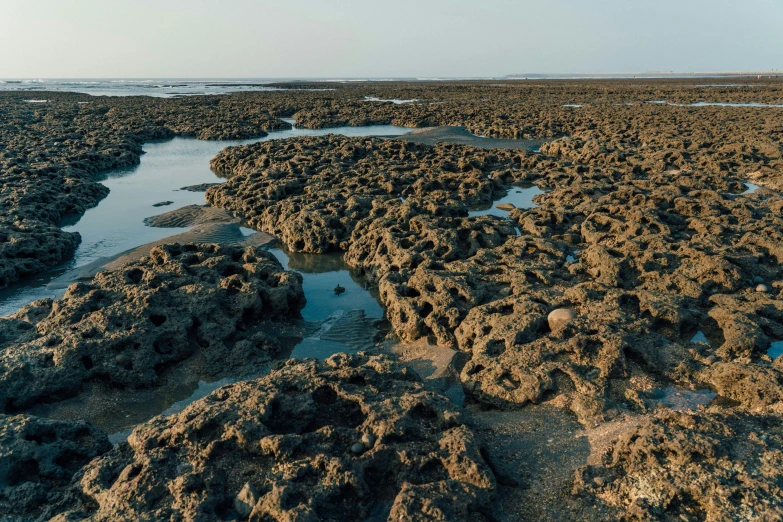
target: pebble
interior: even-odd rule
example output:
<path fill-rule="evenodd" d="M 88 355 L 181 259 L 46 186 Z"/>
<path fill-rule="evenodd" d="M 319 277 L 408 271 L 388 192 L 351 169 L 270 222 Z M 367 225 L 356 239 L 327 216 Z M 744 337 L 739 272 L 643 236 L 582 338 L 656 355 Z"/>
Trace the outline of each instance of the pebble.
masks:
<path fill-rule="evenodd" d="M 704 363 L 708 365 L 711 365 L 717 362 L 717 357 L 714 355 L 710 355 L 704 359 Z"/>
<path fill-rule="evenodd" d="M 129 357 L 127 355 L 123 354 L 119 354 L 115 357 L 115 361 L 119 364 L 124 366 L 125 365 L 129 364 L 131 361 Z"/>
<path fill-rule="evenodd" d="M 173 201 L 161 201 L 163 202 L 159 202 L 152 205 L 154 207 L 158 207 L 165 206 L 173 204 Z"/>
<path fill-rule="evenodd" d="M 365 445 L 361 442 L 357 442 L 351 446 L 351 452 L 357 455 L 359 455 L 363 453 L 366 449 Z"/>
<path fill-rule="evenodd" d="M 596 477 L 592 480 L 595 484 L 595 485 L 600 487 L 604 485 L 605 484 L 605 480 L 601 477 Z"/>
<path fill-rule="evenodd" d="M 516 208 L 514 204 L 508 203 L 501 203 L 497 205 L 496 206 L 497 209 L 506 211 L 510 211 Z"/>
<path fill-rule="evenodd" d="M 370 433 L 365 433 L 362 437 L 361 441 L 367 449 L 369 449 L 373 448 L 376 441 L 376 438 L 374 434 Z"/>
<path fill-rule="evenodd" d="M 758 284 L 756 287 L 756 292 L 765 293 L 769 291 L 769 288 L 764 284 Z"/>
<path fill-rule="evenodd" d="M 259 493 L 252 483 L 247 482 L 234 500 L 234 506 L 235 510 L 240 517 L 245 518 L 249 516 L 259 499 Z"/>
<path fill-rule="evenodd" d="M 753 276 L 753 283 L 756 284 L 760 284 L 764 283 L 764 279 L 763 278 L 759 276 L 755 276 L 754 278 Z"/>
<path fill-rule="evenodd" d="M 551 331 L 553 331 L 564 326 L 576 318 L 577 314 L 573 310 L 565 308 L 559 308 L 550 312 L 547 319 Z"/>

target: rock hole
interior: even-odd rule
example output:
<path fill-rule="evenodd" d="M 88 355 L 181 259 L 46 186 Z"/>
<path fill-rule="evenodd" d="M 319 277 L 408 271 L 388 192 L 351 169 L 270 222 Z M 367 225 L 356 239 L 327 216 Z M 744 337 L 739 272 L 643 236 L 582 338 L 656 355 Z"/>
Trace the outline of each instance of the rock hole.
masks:
<path fill-rule="evenodd" d="M 33 459 L 23 459 L 12 464 L 10 469 L 7 474 L 7 483 L 12 486 L 14 486 L 26 482 L 38 481 L 40 474 L 39 463 Z"/>
<path fill-rule="evenodd" d="M 317 404 L 325 404 L 330 405 L 336 403 L 338 399 L 338 395 L 331 387 L 327 386 L 321 386 L 312 392 L 312 397 L 313 401 Z"/>
<path fill-rule="evenodd" d="M 136 284 L 140 283 L 143 278 L 144 274 L 142 270 L 138 268 L 134 268 L 126 272 L 125 275 L 126 277 L 131 283 Z"/>
<path fill-rule="evenodd" d="M 418 314 L 421 318 L 425 318 L 429 316 L 433 311 L 433 307 L 429 302 L 425 302 L 419 311 Z"/>
<path fill-rule="evenodd" d="M 430 406 L 426 404 L 422 403 L 418 403 L 411 411 L 411 417 L 418 419 L 426 419 L 431 420 L 437 418 L 437 412 Z"/>

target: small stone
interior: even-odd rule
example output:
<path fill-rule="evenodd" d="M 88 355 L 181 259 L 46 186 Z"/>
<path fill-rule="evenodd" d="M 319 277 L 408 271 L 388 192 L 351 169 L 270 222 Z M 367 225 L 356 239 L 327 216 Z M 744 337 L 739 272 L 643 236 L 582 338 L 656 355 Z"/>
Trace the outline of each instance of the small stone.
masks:
<path fill-rule="evenodd" d="M 346 290 L 345 288 L 338 284 L 334 289 L 334 293 L 337 295 L 339 295 L 345 292 Z"/>
<path fill-rule="evenodd" d="M 704 363 L 708 365 L 711 365 L 717 362 L 717 357 L 714 355 L 710 355 L 704 359 Z"/>
<path fill-rule="evenodd" d="M 756 292 L 765 293 L 769 292 L 769 288 L 764 284 L 760 284 L 756 286 Z"/>
<path fill-rule="evenodd" d="M 376 441 L 376 438 L 374 434 L 370 433 L 365 433 L 362 437 L 361 441 L 367 449 L 369 449 L 373 448 Z"/>
<path fill-rule="evenodd" d="M 357 455 L 359 455 L 363 453 L 366 449 L 365 445 L 361 442 L 357 442 L 351 446 L 351 452 Z"/>
<path fill-rule="evenodd" d="M 234 500 L 234 506 L 235 510 L 240 517 L 245 518 L 249 516 L 259 499 L 259 493 L 251 482 L 247 482 Z"/>
<path fill-rule="evenodd" d="M 502 203 L 497 205 L 496 204 L 496 208 L 500 210 L 509 211 L 513 210 L 516 208 L 514 204 L 508 203 Z"/>
<path fill-rule="evenodd" d="M 152 205 L 154 207 L 158 207 L 165 206 L 173 204 L 173 201 L 161 201 L 163 202 L 159 202 Z"/>
<path fill-rule="evenodd" d="M 559 308 L 550 312 L 547 319 L 551 331 L 555 331 L 556 329 L 561 328 L 576 318 L 577 314 L 573 310 L 565 308 Z"/>
<path fill-rule="evenodd" d="M 127 355 L 123 354 L 119 354 L 115 357 L 115 361 L 120 365 L 125 366 L 129 364 L 130 364 L 131 360 L 130 359 Z"/>
<path fill-rule="evenodd" d="M 601 487 L 604 485 L 605 485 L 605 480 L 601 477 L 595 477 L 593 480 L 596 486 Z"/>
<path fill-rule="evenodd" d="M 754 278 L 753 276 L 753 283 L 756 284 L 760 284 L 764 283 L 764 279 L 763 278 L 759 276 L 755 276 Z"/>

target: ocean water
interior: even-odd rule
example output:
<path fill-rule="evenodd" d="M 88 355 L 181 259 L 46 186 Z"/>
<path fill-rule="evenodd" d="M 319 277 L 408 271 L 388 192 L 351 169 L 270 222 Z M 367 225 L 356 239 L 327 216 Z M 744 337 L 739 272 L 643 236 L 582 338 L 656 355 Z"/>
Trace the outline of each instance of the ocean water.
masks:
<path fill-rule="evenodd" d="M 165 97 L 226 94 L 237 92 L 282 90 L 268 84 L 292 80 L 290 79 L 24 79 L 22 80 L 0 80 L 0 91 L 23 91 L 32 93 L 46 91 L 73 92 L 99 96 L 140 96 Z"/>

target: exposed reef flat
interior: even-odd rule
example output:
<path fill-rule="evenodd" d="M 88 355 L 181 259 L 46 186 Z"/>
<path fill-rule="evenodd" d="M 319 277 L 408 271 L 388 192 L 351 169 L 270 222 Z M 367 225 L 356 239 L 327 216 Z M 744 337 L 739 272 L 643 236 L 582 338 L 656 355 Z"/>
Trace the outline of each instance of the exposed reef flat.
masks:
<path fill-rule="evenodd" d="M 689 80 L 334 84 L 335 91 L 285 91 L 186 100 L 102 99 L 46 93 L 47 104 L 26 104 L 18 96 L 0 96 L 3 142 L 0 265 L 7 282 L 68 258 L 73 238 L 58 231 L 59 218 L 94 204 L 105 194 L 95 174 L 137 161 L 142 141 L 177 134 L 213 138 L 256 135 L 294 118 L 298 127 L 386 124 L 414 127 L 463 126 L 445 137 L 427 130 L 397 140 L 316 136 L 227 148 L 211 164 L 228 181 L 206 189 L 209 204 L 277 237 L 293 252 L 337 252 L 378 290 L 391 331 L 392 357 L 336 356 L 324 363 L 290 361 L 265 376 L 223 387 L 177 414 L 145 422 L 110 452 L 98 431 L 80 440 L 78 422 L 51 430 L 27 410 L 43 400 L 59 400 L 103 380 L 118 386 L 156 386 L 159 364 L 183 368 L 198 350 L 222 368 L 268 365 L 278 347 L 271 325 L 288 323 L 302 305 L 296 277 L 262 252 L 243 246 L 159 246 L 140 258 L 120 260 L 92 280 L 72 285 L 62 302 L 40 301 L 1 321 L 2 364 L 27 376 L 2 381 L 9 426 L 31 425 L 29 436 L 10 430 L 3 444 L 14 448 L 19 437 L 76 451 L 73 464 L 47 467 L 43 453 L 0 452 L 12 469 L 37 461 L 41 474 L 12 473 L 13 487 L 0 493 L 0 511 L 43 519 L 59 514 L 74 519 L 205 517 L 214 519 L 541 520 L 777 519 L 783 510 L 779 461 L 783 451 L 783 360 L 766 354 L 772 343 L 783 341 L 783 109 L 689 105 L 700 102 L 780 104 L 783 82 L 739 80 L 743 87 L 708 87 Z M 513 208 L 506 217 L 468 215 L 471 209 L 489 207 L 515 187 L 539 186 L 533 208 Z M 154 349 L 171 319 L 176 351 Z M 541 145 L 490 149 L 473 146 L 494 139 Z M 65 153 L 59 150 L 69 120 L 80 122 Z M 285 305 L 270 308 L 260 290 L 287 296 Z M 195 346 L 185 326 L 195 311 L 199 321 Z M 123 278 L 136 268 L 152 274 L 136 283 Z M 717 398 L 707 407 L 687 402 L 690 395 Z M 664 399 L 671 393 L 684 395 L 675 413 Z M 403 104 L 365 102 L 365 98 L 417 100 Z M 78 115 L 82 99 L 90 99 L 91 117 Z M 187 249 L 203 262 L 190 266 Z"/>
<path fill-rule="evenodd" d="M 38 300 L 13 315 L 0 319 L 0 346 L 3 350 L 0 366 L 0 407 L 4 411 L 15 410 L 39 402 L 51 402 L 77 394 L 83 383 L 95 379 L 117 386 L 132 387 L 155 386 L 162 367 L 174 364 L 200 351 L 216 370 L 232 365 L 245 366 L 259 360 L 266 361 L 280 348 L 275 340 L 264 333 L 264 322 L 296 314 L 304 304 L 300 274 L 284 271 L 275 257 L 263 250 L 252 247 L 171 244 L 153 248 L 148 256 L 96 275 L 91 283 L 72 283 L 61 300 Z"/>
<path fill-rule="evenodd" d="M 268 520 L 368 520 L 469 520 L 486 510 L 495 482 L 472 433 L 464 426 L 460 412 L 444 398 L 426 390 L 401 368 L 387 359 L 337 355 L 323 363 L 290 361 L 265 377 L 227 386 L 169 418 L 158 418 L 134 431 L 128 440 L 86 466 L 73 484 L 84 503 L 74 503 L 66 513 L 98 520 L 187 519 L 194 518 Z"/>

